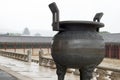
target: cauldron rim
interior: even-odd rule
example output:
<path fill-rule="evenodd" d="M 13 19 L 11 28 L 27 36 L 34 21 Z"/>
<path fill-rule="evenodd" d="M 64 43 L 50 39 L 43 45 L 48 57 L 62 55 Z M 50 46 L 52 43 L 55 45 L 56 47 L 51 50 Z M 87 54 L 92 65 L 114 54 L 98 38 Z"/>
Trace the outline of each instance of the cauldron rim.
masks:
<path fill-rule="evenodd" d="M 90 21 L 74 21 L 70 20 L 72 21 L 59 21 L 60 26 L 71 25 L 91 25 L 99 28 L 104 27 L 104 24 L 100 22 Z"/>

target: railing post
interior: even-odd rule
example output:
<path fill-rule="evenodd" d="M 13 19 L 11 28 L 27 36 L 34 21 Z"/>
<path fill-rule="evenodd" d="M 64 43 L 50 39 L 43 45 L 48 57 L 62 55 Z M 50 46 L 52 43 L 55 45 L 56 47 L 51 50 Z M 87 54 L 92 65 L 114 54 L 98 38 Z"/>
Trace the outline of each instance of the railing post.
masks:
<path fill-rule="evenodd" d="M 112 72 L 111 75 L 110 79 L 111 77 L 111 80 L 120 80 L 120 73 L 118 72 Z"/>
<path fill-rule="evenodd" d="M 40 50 L 39 53 L 39 64 L 41 67 L 42 61 L 43 50 Z"/>
<path fill-rule="evenodd" d="M 74 74 L 76 75 L 80 75 L 79 69 L 75 69 Z"/>
<path fill-rule="evenodd" d="M 28 62 L 31 62 L 32 58 L 31 60 L 32 57 L 31 50 L 28 50 L 27 53 L 28 58 Z"/>

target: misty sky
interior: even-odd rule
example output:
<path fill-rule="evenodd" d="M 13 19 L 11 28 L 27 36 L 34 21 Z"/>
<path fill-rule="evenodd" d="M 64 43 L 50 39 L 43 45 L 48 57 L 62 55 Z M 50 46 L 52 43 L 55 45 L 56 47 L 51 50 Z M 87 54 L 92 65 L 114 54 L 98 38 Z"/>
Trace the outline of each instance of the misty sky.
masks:
<path fill-rule="evenodd" d="M 49 4 L 52 2 L 56 2 L 59 8 L 60 12 L 60 20 L 93 20 L 94 15 L 98 12 L 103 12 L 104 14 L 104 15 L 101 20 L 105 25 L 105 27 L 100 30 L 103 31 L 107 31 L 113 33 L 120 33 L 120 12 L 120 1 L 118 0 L 0 0 L 0 33 L 5 33 L 9 32 L 22 33 L 25 27 L 29 28 L 31 34 L 40 33 L 41 35 L 50 36 L 51 36 L 55 33 L 53 33 L 51 25 L 52 21 L 52 15 L 48 7 L 48 3 Z"/>

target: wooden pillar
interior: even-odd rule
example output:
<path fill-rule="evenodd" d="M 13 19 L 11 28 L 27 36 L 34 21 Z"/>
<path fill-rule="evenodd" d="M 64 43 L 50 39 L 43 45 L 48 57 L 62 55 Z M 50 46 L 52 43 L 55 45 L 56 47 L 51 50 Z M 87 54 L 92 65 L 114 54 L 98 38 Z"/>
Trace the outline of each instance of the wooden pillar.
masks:
<path fill-rule="evenodd" d="M 112 49 L 112 58 L 116 58 L 116 55 L 115 44 L 113 44 Z"/>
<path fill-rule="evenodd" d="M 113 58 L 113 57 L 114 53 L 113 55 L 114 49 L 113 44 L 111 44 L 111 58 Z"/>
<path fill-rule="evenodd" d="M 105 57 L 108 57 L 108 46 L 109 45 L 105 44 Z"/>
<path fill-rule="evenodd" d="M 41 46 L 39 42 L 39 48 L 41 51 Z"/>
<path fill-rule="evenodd" d="M 23 53 L 25 53 L 25 44 L 23 42 L 22 45 Z"/>
<path fill-rule="evenodd" d="M 24 44 L 24 54 L 26 49 L 26 44 L 24 42 L 23 46 Z"/>
<path fill-rule="evenodd" d="M 2 45 L 4 45 L 5 52 L 7 48 L 7 43 L 6 42 Z"/>
<path fill-rule="evenodd" d="M 49 53 L 49 48 L 47 48 L 48 50 L 48 55 Z"/>
<path fill-rule="evenodd" d="M 120 44 L 118 48 L 119 50 L 118 55 L 119 53 L 119 60 L 120 58 Z"/>
<path fill-rule="evenodd" d="M 33 43 L 31 43 L 32 47 L 32 56 L 34 51 L 33 50 L 34 45 L 33 47 Z"/>
<path fill-rule="evenodd" d="M 114 54 L 115 51 L 113 42 L 112 44 L 111 54 L 111 58 L 114 58 L 115 56 L 115 52 Z"/>
<path fill-rule="evenodd" d="M 114 56 L 117 60 L 117 46 L 118 45 L 114 44 L 114 52 L 115 56 Z"/>
<path fill-rule="evenodd" d="M 111 58 L 111 53 L 112 49 L 111 51 L 112 47 L 111 49 L 111 44 L 109 44 L 109 58 Z"/>
<path fill-rule="evenodd" d="M 117 56 L 116 56 L 118 60 L 119 58 L 119 45 L 117 43 L 116 50 L 117 48 L 116 54 L 117 52 Z"/>
<path fill-rule="evenodd" d="M 14 43 L 14 52 L 16 52 L 16 43 Z"/>

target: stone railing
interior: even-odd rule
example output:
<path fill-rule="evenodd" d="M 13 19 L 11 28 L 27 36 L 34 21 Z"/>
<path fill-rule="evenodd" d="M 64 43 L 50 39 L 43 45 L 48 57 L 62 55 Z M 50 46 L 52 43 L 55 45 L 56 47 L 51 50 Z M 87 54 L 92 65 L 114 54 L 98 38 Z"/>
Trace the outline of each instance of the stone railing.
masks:
<path fill-rule="evenodd" d="M 101 68 L 97 67 L 94 71 L 93 75 L 93 79 L 91 80 L 120 80 L 120 71 L 114 71 L 114 69 L 109 69 L 102 67 L 103 68 L 99 67 Z M 76 69 L 75 72 L 72 72 L 76 75 L 79 75 L 80 74 L 78 69 Z"/>
<path fill-rule="evenodd" d="M 28 62 L 32 61 L 31 60 L 31 52 L 29 50 L 27 54 L 17 53 L 13 52 L 1 51 L 0 50 L 0 55 L 3 56 L 11 58 L 20 60 Z"/>
<path fill-rule="evenodd" d="M 39 51 L 39 59 L 34 59 L 36 58 L 32 59 L 32 63 L 33 62 L 39 63 L 40 66 L 51 67 L 52 68 L 56 68 L 55 64 L 51 56 L 42 55 L 44 54 L 43 51 Z"/>
<path fill-rule="evenodd" d="M 120 68 L 118 69 L 113 66 L 112 65 L 112 64 L 110 65 L 113 67 L 108 66 L 107 67 L 103 64 L 100 65 L 95 69 L 93 74 L 94 78 L 91 80 L 120 80 Z M 53 57 L 42 56 L 40 52 L 39 56 L 40 54 L 39 59 L 39 64 L 40 66 L 44 66 L 52 68 L 56 68 L 55 64 L 52 58 Z M 72 73 L 75 75 L 79 75 L 79 73 L 80 75 L 79 70 L 75 69 L 68 69 L 67 72 Z M 103 62 L 101 63 L 104 63 L 104 59 Z"/>
<path fill-rule="evenodd" d="M 99 67 L 94 71 L 96 72 L 94 72 L 97 80 L 120 80 L 120 70 L 119 70 L 112 68 L 107 68 L 103 66 L 101 67 L 97 66 Z"/>
<path fill-rule="evenodd" d="M 41 66 L 49 67 L 55 69 L 56 67 L 54 62 L 52 58 L 53 57 L 48 56 L 44 56 L 43 54 L 44 53 L 40 51 L 39 54 L 39 60 L 35 59 L 33 59 L 32 60 L 31 55 L 29 50 L 27 54 L 24 54 L 16 53 L 12 52 L 0 51 L 0 55 L 7 57 L 8 57 L 16 59 L 25 61 L 30 62 L 32 61 L 33 62 L 39 63 L 40 67 Z M 107 67 L 105 64 L 101 64 L 95 69 L 93 74 L 94 78 L 91 80 L 120 80 L 120 66 L 116 67 L 118 68 L 114 67 L 115 65 L 110 63 L 111 66 L 108 65 Z M 80 75 L 79 70 L 75 69 L 68 69 L 67 72 L 72 73 L 75 75 L 79 75 L 79 73 Z M 102 63 L 105 63 L 104 59 Z M 116 62 L 119 64 L 120 64 L 120 62 Z"/>

